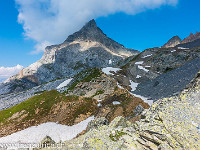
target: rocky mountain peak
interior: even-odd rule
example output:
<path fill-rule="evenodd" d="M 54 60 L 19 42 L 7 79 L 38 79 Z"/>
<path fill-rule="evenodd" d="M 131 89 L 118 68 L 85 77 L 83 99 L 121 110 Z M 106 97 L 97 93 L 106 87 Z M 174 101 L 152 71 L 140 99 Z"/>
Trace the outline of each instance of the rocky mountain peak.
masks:
<path fill-rule="evenodd" d="M 69 43 L 77 40 L 80 41 L 80 40 L 83 41 L 89 40 L 92 41 L 97 41 L 101 36 L 101 38 L 106 36 L 102 31 L 100 28 L 98 28 L 96 23 L 94 19 L 91 20 L 87 23 L 77 32 L 76 32 L 68 37 L 65 41 L 64 43 Z"/>
<path fill-rule="evenodd" d="M 181 41 L 181 40 L 179 36 L 175 36 L 171 38 L 167 43 L 162 46 L 162 48 L 165 48 L 174 47 L 182 42 Z"/>
<path fill-rule="evenodd" d="M 82 27 L 82 30 L 94 29 L 98 28 L 96 23 L 94 19 L 90 20 L 87 24 L 86 22 L 85 26 Z"/>
<path fill-rule="evenodd" d="M 200 39 L 200 32 L 197 31 L 195 34 L 192 33 L 182 41 L 182 44 L 195 41 L 195 40 Z"/>

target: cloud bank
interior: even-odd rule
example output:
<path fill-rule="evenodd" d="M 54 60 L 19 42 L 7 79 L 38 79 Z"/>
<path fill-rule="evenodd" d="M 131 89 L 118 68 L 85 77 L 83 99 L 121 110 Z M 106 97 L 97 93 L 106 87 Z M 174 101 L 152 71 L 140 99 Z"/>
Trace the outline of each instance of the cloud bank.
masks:
<path fill-rule="evenodd" d="M 16 2 L 19 13 L 18 18 L 19 23 L 23 24 L 24 32 L 25 36 L 37 42 L 36 49 L 32 54 L 36 54 L 44 50 L 45 46 L 62 42 L 67 38 L 67 36 L 78 30 L 88 21 L 92 19 L 95 19 L 101 16 L 105 16 L 119 12 L 123 12 L 130 15 L 134 15 L 149 9 L 153 9 L 158 8 L 163 5 L 169 5 L 173 6 L 177 4 L 178 0 L 15 0 Z"/>
<path fill-rule="evenodd" d="M 16 74 L 21 70 L 23 69 L 23 66 L 22 66 L 18 64 L 17 66 L 13 67 L 0 67 L 0 81 L 8 78 Z"/>

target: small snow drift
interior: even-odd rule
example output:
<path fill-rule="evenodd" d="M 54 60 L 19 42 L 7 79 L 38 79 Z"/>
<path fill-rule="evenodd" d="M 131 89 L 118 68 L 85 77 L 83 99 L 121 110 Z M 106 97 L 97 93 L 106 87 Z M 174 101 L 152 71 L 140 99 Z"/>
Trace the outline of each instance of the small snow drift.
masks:
<path fill-rule="evenodd" d="M 121 104 L 121 103 L 117 101 L 113 101 L 113 105 L 117 105 Z"/>
<path fill-rule="evenodd" d="M 172 50 L 171 53 L 176 52 L 176 50 Z"/>
<path fill-rule="evenodd" d="M 38 126 L 33 126 L 24 130 L 20 131 L 5 137 L 0 138 L 0 143 L 40 143 L 43 139 L 44 137 L 49 136 L 56 142 L 70 140 L 77 136 L 80 133 L 84 130 L 85 130 L 87 126 L 90 121 L 94 120 L 94 116 L 90 117 L 76 125 L 70 126 L 63 125 L 51 122 L 45 123 Z"/>
<path fill-rule="evenodd" d="M 135 91 L 139 83 L 136 83 L 131 80 L 130 81 L 131 85 L 130 85 L 132 89 L 132 91 Z"/>
<path fill-rule="evenodd" d="M 115 72 L 115 73 L 120 70 L 122 70 L 120 68 L 106 67 L 107 68 L 103 68 L 102 71 L 103 72 L 108 75 L 113 75 L 115 74 L 111 73 L 111 71 Z"/>
<path fill-rule="evenodd" d="M 73 78 L 71 78 L 67 80 L 60 84 L 56 89 L 58 89 L 62 88 L 66 86 L 71 82 Z"/>
<path fill-rule="evenodd" d="M 146 58 L 152 56 L 152 54 L 144 56 L 141 58 Z"/>
<path fill-rule="evenodd" d="M 140 65 L 144 63 L 144 61 L 140 61 L 135 63 L 136 65 Z"/>
<path fill-rule="evenodd" d="M 122 86 L 121 87 L 117 81 L 117 84 L 120 89 L 124 89 Z"/>
<path fill-rule="evenodd" d="M 137 79 L 142 77 L 139 75 L 136 76 Z"/>
<path fill-rule="evenodd" d="M 145 68 L 144 67 L 139 65 L 138 68 L 145 71 L 145 72 L 149 72 L 149 70 Z"/>

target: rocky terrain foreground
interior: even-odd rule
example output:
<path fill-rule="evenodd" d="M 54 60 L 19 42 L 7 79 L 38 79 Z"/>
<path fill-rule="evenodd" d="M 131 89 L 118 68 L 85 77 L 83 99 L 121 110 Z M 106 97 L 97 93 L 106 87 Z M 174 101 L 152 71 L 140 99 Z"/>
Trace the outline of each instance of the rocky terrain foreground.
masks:
<path fill-rule="evenodd" d="M 118 149 L 141 149 L 148 150 L 161 149 L 165 150 L 174 149 L 182 149 L 186 150 L 193 149 L 200 149 L 200 116 L 199 118 L 200 110 L 200 105 L 199 101 L 200 97 L 200 71 L 189 85 L 177 96 L 168 98 L 162 99 L 154 103 L 149 110 L 147 110 L 142 113 L 141 120 L 136 122 L 135 124 L 132 124 L 123 117 L 118 117 L 113 120 L 110 124 L 105 124 L 105 118 L 100 118 L 91 122 L 88 127 L 88 132 L 84 135 L 70 141 L 66 141 L 65 144 L 66 146 L 62 149 L 111 149 L 109 150 Z"/>

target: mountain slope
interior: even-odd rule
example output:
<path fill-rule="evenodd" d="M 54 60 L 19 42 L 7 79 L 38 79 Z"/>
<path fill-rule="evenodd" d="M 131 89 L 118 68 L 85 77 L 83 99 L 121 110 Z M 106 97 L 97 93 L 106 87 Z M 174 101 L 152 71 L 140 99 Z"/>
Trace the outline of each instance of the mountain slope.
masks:
<path fill-rule="evenodd" d="M 70 141 L 66 141 L 64 149 L 94 149 L 97 147 L 103 149 L 128 149 L 151 150 L 169 150 L 178 149 L 182 150 L 196 149 L 200 149 L 200 123 L 199 112 L 200 103 L 199 105 L 200 89 L 200 71 L 190 84 L 181 92 L 179 96 L 175 97 L 166 98 L 158 101 L 151 106 L 149 110 L 145 110 L 142 114 L 142 119 L 134 124 L 128 122 L 122 117 L 118 117 L 113 120 L 109 125 L 103 124 L 98 124 L 98 121 L 94 120 L 88 128 L 91 129 L 84 135 L 74 139 Z M 92 124 L 97 123 L 92 126 Z"/>
<path fill-rule="evenodd" d="M 139 52 L 135 50 L 125 48 L 124 46 L 116 42 L 109 38 L 102 32 L 100 28 L 98 28 L 95 21 L 92 20 L 86 24 L 81 30 L 71 35 L 66 39 L 64 43 L 57 45 L 49 46 L 46 48 L 42 58 L 35 63 L 22 70 L 16 75 L 8 79 L 5 83 L 11 83 L 11 81 L 15 83 L 15 80 L 27 80 L 27 82 L 34 83 L 38 85 L 43 83 L 48 82 L 57 78 L 67 77 L 71 77 L 84 70 L 91 68 L 98 67 L 98 68 L 116 65 L 119 61 L 130 56 L 138 54 Z M 11 90 L 7 92 L 22 91 L 28 88 L 23 89 L 18 87 L 18 90 Z M 25 84 L 24 87 L 28 87 Z M 8 86 L 13 86 L 12 84 Z"/>

